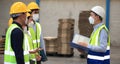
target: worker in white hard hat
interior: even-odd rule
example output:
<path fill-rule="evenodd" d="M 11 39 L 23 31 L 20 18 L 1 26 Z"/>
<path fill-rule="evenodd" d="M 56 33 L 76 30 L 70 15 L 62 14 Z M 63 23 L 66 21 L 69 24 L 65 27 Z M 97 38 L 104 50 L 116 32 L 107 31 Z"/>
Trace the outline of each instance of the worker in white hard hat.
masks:
<path fill-rule="evenodd" d="M 90 13 L 89 22 L 91 24 L 92 24 L 94 29 L 92 33 L 90 38 L 90 42 L 88 43 L 83 42 L 79 42 L 80 45 L 88 48 L 89 49 L 87 59 L 87 64 L 110 64 L 110 39 L 109 35 L 108 30 L 103 22 L 103 21 L 105 14 L 105 10 L 100 6 L 96 6 L 92 8 Z"/>

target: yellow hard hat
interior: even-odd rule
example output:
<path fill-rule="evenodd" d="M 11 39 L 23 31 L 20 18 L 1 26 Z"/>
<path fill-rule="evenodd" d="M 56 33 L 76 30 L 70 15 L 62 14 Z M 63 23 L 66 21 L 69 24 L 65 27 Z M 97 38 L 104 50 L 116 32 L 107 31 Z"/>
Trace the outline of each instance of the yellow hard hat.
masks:
<path fill-rule="evenodd" d="M 30 13 L 27 13 L 27 17 L 31 16 L 30 15 Z"/>
<path fill-rule="evenodd" d="M 13 20 L 14 19 L 10 18 L 8 23 L 8 27 L 9 26 L 12 24 Z"/>
<path fill-rule="evenodd" d="M 27 6 L 22 2 L 17 2 L 13 3 L 13 4 L 10 9 L 10 14 L 14 14 L 18 13 L 27 12 Z"/>
<path fill-rule="evenodd" d="M 28 4 L 28 9 L 32 10 L 35 9 L 40 9 L 38 5 L 36 4 L 38 3 L 32 2 Z"/>
<path fill-rule="evenodd" d="M 27 8 L 27 12 L 31 12 L 31 10 Z"/>

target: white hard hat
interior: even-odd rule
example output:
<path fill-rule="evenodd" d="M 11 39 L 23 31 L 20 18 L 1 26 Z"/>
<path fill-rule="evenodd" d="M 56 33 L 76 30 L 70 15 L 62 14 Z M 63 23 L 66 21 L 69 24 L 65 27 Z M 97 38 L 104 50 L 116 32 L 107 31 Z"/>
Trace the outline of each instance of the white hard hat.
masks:
<path fill-rule="evenodd" d="M 91 11 L 92 11 L 103 18 L 104 18 L 105 14 L 105 11 L 103 7 L 99 6 L 96 6 L 92 8 Z"/>

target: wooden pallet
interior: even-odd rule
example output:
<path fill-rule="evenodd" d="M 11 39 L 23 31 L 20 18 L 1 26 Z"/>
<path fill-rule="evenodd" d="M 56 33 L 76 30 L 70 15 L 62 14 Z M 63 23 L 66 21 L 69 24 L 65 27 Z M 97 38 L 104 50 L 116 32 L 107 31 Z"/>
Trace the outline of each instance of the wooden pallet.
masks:
<path fill-rule="evenodd" d="M 57 52 L 46 52 L 46 55 L 49 56 L 57 56 Z"/>
<path fill-rule="evenodd" d="M 74 55 L 74 53 L 70 54 L 57 54 L 58 57 L 73 57 Z"/>

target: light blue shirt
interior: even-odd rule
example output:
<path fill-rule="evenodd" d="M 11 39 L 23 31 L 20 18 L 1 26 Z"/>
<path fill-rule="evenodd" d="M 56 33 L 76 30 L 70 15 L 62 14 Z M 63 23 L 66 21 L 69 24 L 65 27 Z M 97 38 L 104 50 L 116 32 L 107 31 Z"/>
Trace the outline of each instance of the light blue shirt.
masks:
<path fill-rule="evenodd" d="M 88 47 L 90 50 L 97 52 L 106 52 L 107 48 L 107 46 L 108 34 L 106 30 L 104 29 L 102 29 L 100 33 L 100 38 L 99 39 L 100 45 L 98 46 L 93 46 L 89 44 Z M 94 29 L 92 33 L 92 34 L 104 23 L 100 23 L 98 24 L 93 27 Z"/>

